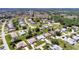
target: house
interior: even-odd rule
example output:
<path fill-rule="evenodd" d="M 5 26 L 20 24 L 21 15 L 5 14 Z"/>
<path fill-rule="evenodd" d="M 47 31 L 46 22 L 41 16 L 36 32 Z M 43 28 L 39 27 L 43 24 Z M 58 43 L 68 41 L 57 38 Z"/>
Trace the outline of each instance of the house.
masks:
<path fill-rule="evenodd" d="M 28 41 L 30 44 L 34 44 L 32 43 L 36 42 L 36 40 L 33 36 L 32 38 L 28 39 Z"/>
<path fill-rule="evenodd" d="M 48 26 L 46 25 L 44 25 L 43 28 L 48 28 Z"/>
<path fill-rule="evenodd" d="M 75 36 L 72 37 L 72 38 L 77 41 L 79 41 L 79 36 L 77 35 Z"/>
<path fill-rule="evenodd" d="M 31 20 L 33 19 L 28 19 L 28 21 L 32 24 L 37 24 Z"/>
<path fill-rule="evenodd" d="M 42 35 L 40 35 L 38 36 L 35 37 L 39 40 L 42 39 L 44 39 L 46 38 Z"/>
<path fill-rule="evenodd" d="M 40 29 L 47 29 L 49 27 L 46 25 L 42 25 L 44 26 L 40 27 Z"/>
<path fill-rule="evenodd" d="M 49 47 L 53 50 L 62 50 L 64 48 L 61 48 L 61 47 L 57 45 L 53 45 L 53 47 Z"/>
<path fill-rule="evenodd" d="M 30 23 L 32 24 L 36 24 L 36 22 L 31 21 Z"/>
<path fill-rule="evenodd" d="M 18 31 L 18 33 L 20 36 L 26 33 L 24 30 L 20 30 L 22 31 Z"/>
<path fill-rule="evenodd" d="M 26 47 L 28 45 L 23 41 L 19 42 L 16 44 L 16 47 L 17 49 Z"/>
<path fill-rule="evenodd" d="M 52 35 L 56 34 L 53 32 L 55 31 L 53 31 L 48 32 Z"/>
<path fill-rule="evenodd" d="M 28 21 L 32 21 L 32 19 L 28 19 Z"/>
<path fill-rule="evenodd" d="M 9 21 L 9 23 L 7 24 L 9 31 L 11 31 L 15 30 L 15 28 L 12 22 L 13 21 Z"/>
<path fill-rule="evenodd" d="M 72 26 L 72 28 L 74 31 L 75 33 L 78 29 L 78 27 L 77 26 Z"/>
<path fill-rule="evenodd" d="M 23 19 L 19 19 L 19 23 L 22 27 L 26 25 Z"/>
<path fill-rule="evenodd" d="M 47 37 L 51 35 L 50 33 L 45 33 L 44 36 Z"/>
<path fill-rule="evenodd" d="M 26 50 L 30 50 L 29 49 L 27 46 L 23 48 Z"/>
<path fill-rule="evenodd" d="M 14 32 L 10 33 L 10 34 L 12 38 L 11 42 L 12 41 L 13 42 L 17 40 L 18 38 L 18 36 L 16 32 Z"/>
<path fill-rule="evenodd" d="M 69 38 L 65 35 L 62 35 L 61 38 L 62 40 L 67 41 L 68 39 Z"/>
<path fill-rule="evenodd" d="M 51 23 L 54 23 L 56 21 L 52 20 Z"/>
<path fill-rule="evenodd" d="M 76 44 L 76 40 L 69 38 L 65 35 L 61 36 L 63 38 L 61 39 L 73 45 Z"/>
<path fill-rule="evenodd" d="M 66 28 L 62 28 L 61 31 L 61 32 L 65 32 L 67 29 Z"/>
<path fill-rule="evenodd" d="M 74 39 L 69 39 L 67 42 L 73 45 L 77 43 L 76 42 Z"/>
<path fill-rule="evenodd" d="M 9 29 L 13 29 L 14 27 L 12 22 L 10 20 L 8 24 L 7 24 Z"/>
<path fill-rule="evenodd" d="M 43 23 L 47 23 L 45 22 L 49 19 L 41 19 Z"/>
<path fill-rule="evenodd" d="M 13 33 L 10 33 L 12 38 L 17 37 L 18 37 L 17 33 L 15 32 L 11 32 Z"/>

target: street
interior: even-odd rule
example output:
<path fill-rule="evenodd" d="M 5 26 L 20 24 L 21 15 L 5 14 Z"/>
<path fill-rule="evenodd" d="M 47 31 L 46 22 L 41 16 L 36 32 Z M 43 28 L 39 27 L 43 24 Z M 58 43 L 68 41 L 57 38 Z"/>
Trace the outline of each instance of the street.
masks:
<path fill-rule="evenodd" d="M 9 50 L 9 48 L 6 41 L 5 36 L 4 28 L 5 28 L 6 21 L 5 21 L 2 26 L 2 32 L 1 36 L 2 34 L 2 39 L 4 46 L 5 49 L 8 50 Z"/>

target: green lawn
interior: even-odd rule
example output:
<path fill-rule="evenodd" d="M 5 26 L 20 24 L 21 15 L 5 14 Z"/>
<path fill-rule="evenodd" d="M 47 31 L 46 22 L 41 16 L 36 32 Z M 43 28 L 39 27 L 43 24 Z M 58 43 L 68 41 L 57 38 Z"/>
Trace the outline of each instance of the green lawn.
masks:
<path fill-rule="evenodd" d="M 10 35 L 6 35 L 5 37 L 8 45 L 11 50 L 14 50 L 14 48 L 12 48 L 10 44 L 11 44 L 11 39 L 12 39 Z"/>
<path fill-rule="evenodd" d="M 75 46 L 74 44 L 74 48 L 76 48 L 76 50 L 79 50 L 79 41 Z"/>
<path fill-rule="evenodd" d="M 4 44 L 3 43 L 1 38 L 0 41 L 0 45 Z"/>
<path fill-rule="evenodd" d="M 49 50 L 50 46 L 50 44 L 45 44 L 43 47 L 44 50 Z"/>
<path fill-rule="evenodd" d="M 35 46 L 36 47 L 44 43 L 45 43 L 45 41 L 41 41 L 41 40 L 37 42 Z"/>

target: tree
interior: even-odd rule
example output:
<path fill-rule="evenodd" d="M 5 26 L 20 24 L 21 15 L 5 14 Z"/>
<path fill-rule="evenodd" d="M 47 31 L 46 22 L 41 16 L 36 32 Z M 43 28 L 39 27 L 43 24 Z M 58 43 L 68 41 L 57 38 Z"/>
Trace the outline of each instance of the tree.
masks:
<path fill-rule="evenodd" d="M 27 27 L 25 26 L 23 26 L 23 29 L 27 29 Z"/>
<path fill-rule="evenodd" d="M 57 39 L 51 39 L 52 44 L 55 44 L 59 45 L 59 43 Z"/>
<path fill-rule="evenodd" d="M 16 30 L 19 30 L 18 20 L 16 19 L 13 19 L 12 21 L 15 28 L 16 26 Z"/>
<path fill-rule="evenodd" d="M 56 31 L 55 33 L 57 36 L 61 36 L 61 32 L 60 31 Z"/>
<path fill-rule="evenodd" d="M 37 26 L 35 29 L 36 32 L 39 32 L 40 30 Z"/>
<path fill-rule="evenodd" d="M 45 44 L 47 45 L 43 46 L 44 50 L 49 50 L 50 46 L 51 45 L 47 43 Z"/>

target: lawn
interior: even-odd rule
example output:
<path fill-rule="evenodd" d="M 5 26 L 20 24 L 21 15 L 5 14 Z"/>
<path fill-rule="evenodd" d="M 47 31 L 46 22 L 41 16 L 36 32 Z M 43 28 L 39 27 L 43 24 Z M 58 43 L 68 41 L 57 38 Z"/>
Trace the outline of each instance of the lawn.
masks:
<path fill-rule="evenodd" d="M 44 50 L 49 50 L 50 46 L 51 45 L 47 43 L 47 44 L 43 46 Z"/>
<path fill-rule="evenodd" d="M 14 50 L 14 48 L 12 48 L 10 44 L 11 44 L 11 36 L 10 35 L 6 35 L 5 37 L 8 45 L 11 50 Z"/>
<path fill-rule="evenodd" d="M 41 41 L 41 40 L 37 42 L 35 46 L 36 47 L 44 43 L 45 43 L 45 41 Z"/>
<path fill-rule="evenodd" d="M 74 48 L 77 50 L 79 50 L 79 41 L 75 46 L 74 44 Z"/>
<path fill-rule="evenodd" d="M 54 23 L 52 26 L 54 30 L 59 29 L 63 28 L 61 27 L 63 26 L 59 23 Z"/>
<path fill-rule="evenodd" d="M 1 38 L 0 41 L 0 45 L 4 44 L 3 43 Z"/>

